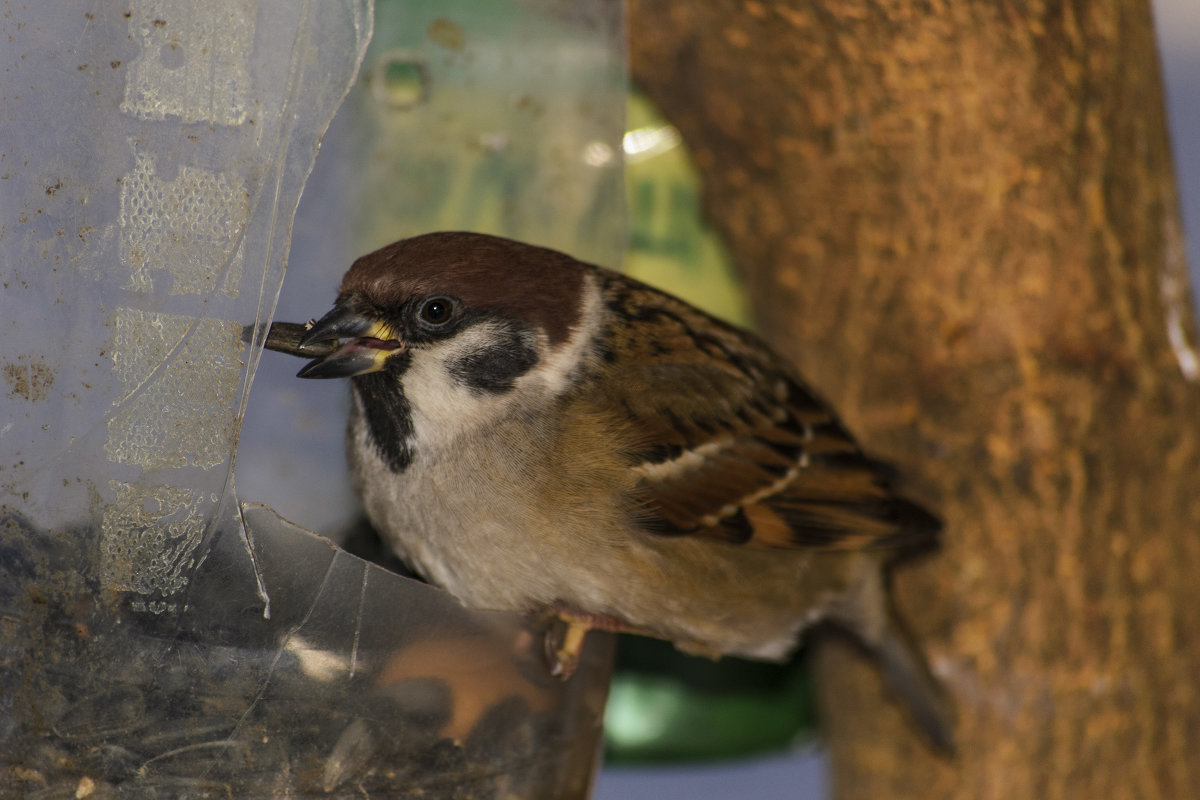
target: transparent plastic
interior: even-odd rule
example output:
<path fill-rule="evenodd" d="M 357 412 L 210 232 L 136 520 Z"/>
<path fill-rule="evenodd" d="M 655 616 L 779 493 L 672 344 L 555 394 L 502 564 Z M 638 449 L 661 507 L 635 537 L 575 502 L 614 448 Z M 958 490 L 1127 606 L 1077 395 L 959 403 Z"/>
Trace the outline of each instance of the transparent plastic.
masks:
<path fill-rule="evenodd" d="M 622 4 L 601 0 L 383 0 L 376 3 L 375 30 L 360 76 L 330 128 L 297 215 L 295 242 L 276 318 L 297 323 L 324 314 L 333 302 L 341 275 L 354 258 L 400 238 L 434 230 L 471 230 L 501 235 L 560 249 L 594 263 L 620 268 L 627 240 L 622 156 L 626 94 Z M 343 427 L 349 395 L 341 381 L 297 381 L 293 377 L 303 362 L 268 352 L 256 380 L 239 453 L 238 485 L 242 495 L 269 503 L 286 518 L 331 535 L 353 523 L 357 511 L 343 470 Z"/>
<path fill-rule="evenodd" d="M 265 327 L 272 317 L 293 238 L 292 219 L 323 134 L 359 71 L 375 19 L 369 0 L 133 0 L 80 4 L 48 0 L 5 4 L 0 154 L 0 532 L 0 797 L 582 797 L 591 784 L 612 645 L 597 637 L 575 677 L 565 684 L 546 677 L 537 633 L 518 617 L 464 609 L 445 593 L 363 562 L 246 498 L 285 505 L 344 474 L 340 453 L 321 448 L 338 437 L 337 408 L 314 411 L 324 433 L 310 450 L 296 434 L 238 444 Z M 477 155 L 479 137 L 434 125 L 472 99 L 500 92 L 513 105 L 569 110 L 591 91 L 587 124 L 575 126 L 593 160 L 534 140 L 545 128 L 488 122 L 516 145 L 489 150 L 487 169 L 510 188 L 499 207 L 499 230 L 580 251 L 619 253 L 620 209 L 611 199 L 615 171 L 597 153 L 618 147 L 622 99 L 610 69 L 592 91 L 579 82 L 589 66 L 619 64 L 619 8 L 598 1 L 591 17 L 563 15 L 569 4 L 442 5 L 388 4 L 415 16 L 402 28 L 417 59 L 367 67 L 359 99 L 402 109 L 404 86 L 415 92 L 426 123 L 396 122 L 384 132 L 351 121 L 339 148 L 329 147 L 325 203 L 300 221 L 289 286 L 297 279 L 313 292 L 310 315 L 324 308 L 349 257 L 379 244 L 364 208 L 363 175 L 380 167 L 353 137 L 439 143 L 450 166 L 456 151 Z M 422 206 L 435 217 L 408 219 L 411 229 L 453 218 L 454 197 L 431 198 L 427 182 L 395 179 L 375 187 L 394 209 Z M 273 451 L 275 459 L 321 465 L 262 491 L 234 490 L 234 462 L 243 488 L 251 452 Z M 514 85 L 497 88 L 506 61 L 541 52 L 539 69 L 514 71 Z M 256 387 L 277 418 L 296 410 Z M 572 66 L 542 80 L 555 57 Z M 524 189 L 547 193 L 526 210 Z M 539 156 L 528 162 L 508 161 L 509 152 Z M 486 196 L 486 181 L 467 196 Z"/>

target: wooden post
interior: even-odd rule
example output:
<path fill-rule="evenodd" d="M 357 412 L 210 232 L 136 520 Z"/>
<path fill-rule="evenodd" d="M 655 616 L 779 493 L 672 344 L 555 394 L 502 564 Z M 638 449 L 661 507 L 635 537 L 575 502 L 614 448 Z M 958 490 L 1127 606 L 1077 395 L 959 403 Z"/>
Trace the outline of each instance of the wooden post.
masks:
<path fill-rule="evenodd" d="M 897 596 L 958 705 L 959 757 L 949 762 L 930 753 L 883 694 L 877 677 L 857 654 L 837 645 L 821 648 L 819 676 L 835 791 L 838 798 L 1200 798 L 1200 366 L 1166 134 L 1153 30 L 1147 0 L 1089 2 L 860 0 L 633 0 L 630 18 L 634 77 L 685 136 L 706 182 L 706 209 L 747 279 L 762 330 L 832 402 L 872 452 L 900 465 L 916 498 L 940 510 L 947 523 L 946 546 L 937 557 L 896 571 Z"/>

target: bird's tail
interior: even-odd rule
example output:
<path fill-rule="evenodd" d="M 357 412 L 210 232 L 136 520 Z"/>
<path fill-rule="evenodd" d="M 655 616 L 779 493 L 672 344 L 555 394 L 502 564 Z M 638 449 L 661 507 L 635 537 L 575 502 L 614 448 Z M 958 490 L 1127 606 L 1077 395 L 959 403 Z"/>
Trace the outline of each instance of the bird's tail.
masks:
<path fill-rule="evenodd" d="M 863 557 L 858 563 L 846 597 L 832 611 L 832 619 L 854 634 L 875 658 L 890 690 L 908 709 L 912 718 L 935 746 L 948 754 L 955 751 L 951 704 L 948 696 L 931 671 L 921 649 L 894 607 L 879 559 Z"/>
<path fill-rule="evenodd" d="M 889 688 L 907 707 L 913 719 L 935 746 L 947 753 L 954 753 L 955 745 L 951 704 L 943 688 L 931 672 L 927 662 L 916 642 L 892 611 L 889 622 L 875 642 L 866 642 L 880 663 L 885 682 Z"/>

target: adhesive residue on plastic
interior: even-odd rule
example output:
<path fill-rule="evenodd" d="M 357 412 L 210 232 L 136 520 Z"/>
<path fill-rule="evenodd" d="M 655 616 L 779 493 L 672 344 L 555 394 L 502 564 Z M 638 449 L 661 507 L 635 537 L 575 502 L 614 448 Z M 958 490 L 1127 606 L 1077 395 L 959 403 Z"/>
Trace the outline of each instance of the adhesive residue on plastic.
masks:
<path fill-rule="evenodd" d="M 185 123 L 209 122 L 221 125 L 240 125 L 247 120 L 253 97 L 249 59 L 255 51 L 255 26 L 259 5 L 258 0 L 207 0 L 203 5 L 187 0 L 133 0 L 127 13 L 130 34 L 140 45 L 138 56 L 129 65 L 129 75 L 121 111 L 141 119 L 160 120 L 176 118 Z"/>
<path fill-rule="evenodd" d="M 165 180 L 157 175 L 155 155 L 134 149 L 135 166 L 122 180 L 120 220 L 122 255 L 130 270 L 130 277 L 124 288 L 148 293 L 154 289 L 153 272 L 160 269 L 170 275 L 170 294 L 207 294 L 216 292 L 236 298 L 246 256 L 242 244 L 250 213 L 250 194 L 248 185 L 236 175 L 181 165 L 174 180 Z"/>
<path fill-rule="evenodd" d="M 111 460 L 150 469 L 189 467 L 212 468 L 227 461 L 236 433 L 235 398 L 243 377 L 241 326 L 236 323 L 204 318 L 198 319 L 121 307 L 115 312 L 114 336 L 111 347 L 115 375 L 119 376 L 126 395 L 108 421 L 106 452 Z"/>

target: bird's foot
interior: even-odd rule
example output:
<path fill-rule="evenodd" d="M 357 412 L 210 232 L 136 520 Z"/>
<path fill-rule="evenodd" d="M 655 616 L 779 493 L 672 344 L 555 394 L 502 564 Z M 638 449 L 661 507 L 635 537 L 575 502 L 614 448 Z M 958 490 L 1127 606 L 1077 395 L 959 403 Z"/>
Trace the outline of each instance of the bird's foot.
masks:
<path fill-rule="evenodd" d="M 574 621 L 559 620 L 565 625 L 565 630 L 556 631 L 554 626 L 546 633 L 546 650 L 551 674 L 565 681 L 570 678 L 578 666 L 580 655 L 590 627 L 585 623 Z"/>
<path fill-rule="evenodd" d="M 588 631 L 593 629 L 617 632 L 639 632 L 623 621 L 610 615 L 583 612 L 559 602 L 547 609 L 548 622 L 544 642 L 545 651 L 550 673 L 564 681 L 570 678 L 578 666 Z"/>

